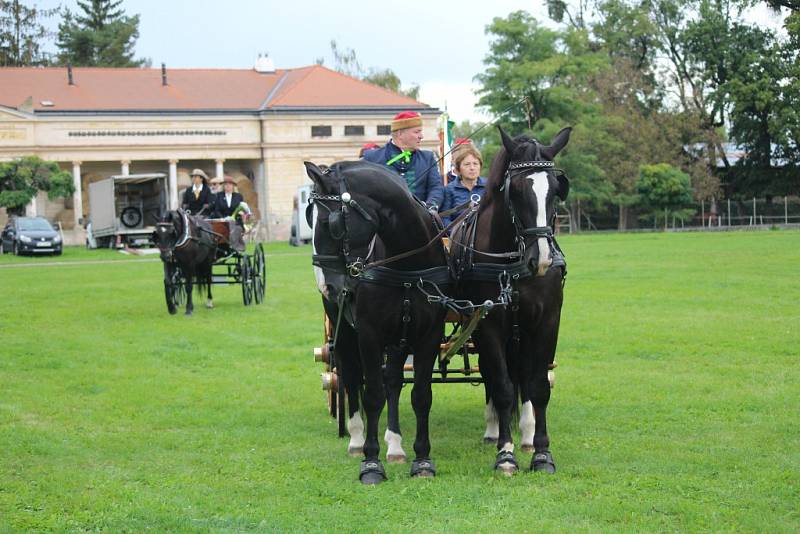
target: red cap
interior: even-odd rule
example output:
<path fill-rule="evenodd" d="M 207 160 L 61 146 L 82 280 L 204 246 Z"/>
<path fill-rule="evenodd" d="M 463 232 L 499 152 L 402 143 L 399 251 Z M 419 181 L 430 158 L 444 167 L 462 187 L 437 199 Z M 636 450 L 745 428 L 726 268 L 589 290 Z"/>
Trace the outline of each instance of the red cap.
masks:
<path fill-rule="evenodd" d="M 377 144 L 372 142 L 369 142 L 362 145 L 362 150 L 369 150 L 373 149 L 380 148 L 380 145 Z"/>
<path fill-rule="evenodd" d="M 471 139 L 467 138 L 456 138 L 453 144 L 456 145 L 465 145 L 472 144 L 472 143 Z"/>
<path fill-rule="evenodd" d="M 391 126 L 391 131 L 393 132 L 404 129 L 414 127 L 422 127 L 422 118 L 420 113 L 412 111 L 405 111 L 397 114 L 392 121 Z"/>

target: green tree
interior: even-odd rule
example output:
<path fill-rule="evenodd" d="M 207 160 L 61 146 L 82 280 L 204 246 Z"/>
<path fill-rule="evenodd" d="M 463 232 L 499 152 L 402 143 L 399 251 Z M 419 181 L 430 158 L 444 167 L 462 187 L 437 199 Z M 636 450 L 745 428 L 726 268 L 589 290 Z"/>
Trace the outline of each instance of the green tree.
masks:
<path fill-rule="evenodd" d="M 136 67 L 149 65 L 149 59 L 134 59 L 135 43 L 139 36 L 139 15 L 126 16 L 121 8 L 122 0 L 98 0 L 78 1 L 80 14 L 74 14 L 67 9 L 64 10 L 63 19 L 59 27 L 57 46 L 59 50 L 58 59 L 61 64 L 70 64 L 76 66 Z"/>
<path fill-rule="evenodd" d="M 21 213 L 34 196 L 40 191 L 46 191 L 51 200 L 61 197 L 68 197 L 74 193 L 73 177 L 71 173 L 61 170 L 55 162 L 45 161 L 36 156 L 28 156 L 7 162 L 0 163 L 0 207 L 5 207 L 11 213 Z"/>
<path fill-rule="evenodd" d="M 695 210 L 690 207 L 693 202 L 690 176 L 679 169 L 665 163 L 649 165 L 643 165 L 640 169 L 640 176 L 637 188 L 640 198 L 641 219 L 648 221 L 653 220 L 655 225 L 659 225 L 662 221 L 666 229 L 672 218 L 685 220 L 693 215 Z"/>
<path fill-rule="evenodd" d="M 55 9 L 42 9 L 35 7 L 27 7 L 18 0 L 0 0 L 0 66 L 29 66 L 46 65 L 49 61 L 49 56 L 43 50 L 45 42 L 52 36 L 43 24 L 43 20 L 53 16 L 59 10 Z"/>

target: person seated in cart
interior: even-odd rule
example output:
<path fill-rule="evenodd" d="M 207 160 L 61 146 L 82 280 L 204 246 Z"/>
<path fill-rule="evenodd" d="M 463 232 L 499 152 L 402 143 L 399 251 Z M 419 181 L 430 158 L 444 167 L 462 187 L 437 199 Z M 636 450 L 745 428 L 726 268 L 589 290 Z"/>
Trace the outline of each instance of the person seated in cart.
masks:
<path fill-rule="evenodd" d="M 214 209 L 214 213 L 216 217 L 225 219 L 229 221 L 229 225 L 230 235 L 229 240 L 231 247 L 240 252 L 245 251 L 245 246 L 243 238 L 244 222 L 244 215 L 248 212 L 243 209 L 247 206 L 243 201 L 243 196 L 235 190 L 235 182 L 232 176 L 227 175 L 223 177 L 222 185 L 223 190 L 216 195 Z"/>
<path fill-rule="evenodd" d="M 212 194 L 216 197 L 222 190 L 223 177 L 216 176 L 209 181 L 210 187 Z"/>
<path fill-rule="evenodd" d="M 454 169 L 457 174 L 457 178 L 446 186 L 444 193 L 444 200 L 439 209 L 443 212 L 455 208 L 471 200 L 480 201 L 485 192 L 486 180 L 480 176 L 482 165 L 482 157 L 477 148 L 470 144 L 461 144 L 457 150 L 454 160 Z M 443 217 L 443 222 L 447 225 L 461 214 L 463 209 Z"/>
<path fill-rule="evenodd" d="M 451 167 L 448 171 L 446 177 L 448 185 L 457 179 L 458 173 L 455 165 L 455 161 L 459 150 L 463 147 L 468 146 L 473 146 L 470 138 L 456 138 L 453 143 L 450 153 Z"/>
<path fill-rule="evenodd" d="M 193 215 L 208 217 L 211 215 L 213 209 L 212 202 L 213 199 L 211 191 L 207 184 L 208 178 L 204 171 L 200 169 L 194 169 L 190 175 L 193 185 L 184 192 L 182 202 L 182 209 Z"/>
<path fill-rule="evenodd" d="M 410 191 L 430 207 L 438 207 L 443 201 L 443 182 L 438 167 L 437 159 L 433 152 L 420 149 L 423 138 L 423 128 L 422 117 L 418 112 L 410 111 L 404 111 L 396 115 L 391 123 L 391 139 L 382 147 L 367 151 L 363 155 L 364 160 L 388 166 L 404 179 Z"/>

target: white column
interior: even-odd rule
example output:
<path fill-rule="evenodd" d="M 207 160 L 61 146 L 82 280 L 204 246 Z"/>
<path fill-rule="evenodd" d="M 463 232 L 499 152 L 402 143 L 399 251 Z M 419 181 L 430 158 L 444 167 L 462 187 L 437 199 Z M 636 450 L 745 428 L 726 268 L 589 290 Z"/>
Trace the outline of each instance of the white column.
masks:
<path fill-rule="evenodd" d="M 35 217 L 38 215 L 37 210 L 37 200 L 38 190 L 31 199 L 31 201 L 26 205 L 25 212 L 25 216 L 30 217 Z"/>
<path fill-rule="evenodd" d="M 169 210 L 176 210 L 178 207 L 177 178 L 177 167 L 178 159 L 171 159 L 169 162 L 169 184 L 168 188 L 169 200 Z"/>
<path fill-rule="evenodd" d="M 81 220 L 83 217 L 82 194 L 81 165 L 81 161 L 73 161 L 73 184 L 75 190 L 73 196 L 74 224 L 74 229 L 79 229 L 81 226 Z"/>
<path fill-rule="evenodd" d="M 224 163 L 225 159 L 216 159 L 216 172 L 215 176 L 220 178 L 223 177 L 224 169 Z"/>
<path fill-rule="evenodd" d="M 126 159 L 121 161 L 121 175 L 126 176 L 130 174 L 129 171 L 131 161 Z"/>
<path fill-rule="evenodd" d="M 264 239 L 269 240 L 271 234 L 269 212 L 269 193 L 266 172 L 267 164 L 266 160 L 262 158 L 259 162 L 256 187 L 256 191 L 258 195 L 258 203 L 261 219 L 261 227 L 264 228 Z"/>

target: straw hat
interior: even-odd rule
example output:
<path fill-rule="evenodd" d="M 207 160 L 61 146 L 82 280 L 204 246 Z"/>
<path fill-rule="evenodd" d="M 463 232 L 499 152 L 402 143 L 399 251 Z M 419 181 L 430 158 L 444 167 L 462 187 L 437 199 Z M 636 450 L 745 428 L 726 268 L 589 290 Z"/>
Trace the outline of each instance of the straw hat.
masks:
<path fill-rule="evenodd" d="M 205 172 L 201 169 L 196 168 L 190 173 L 190 177 L 199 176 L 201 176 L 206 183 L 208 181 L 208 177 Z"/>

